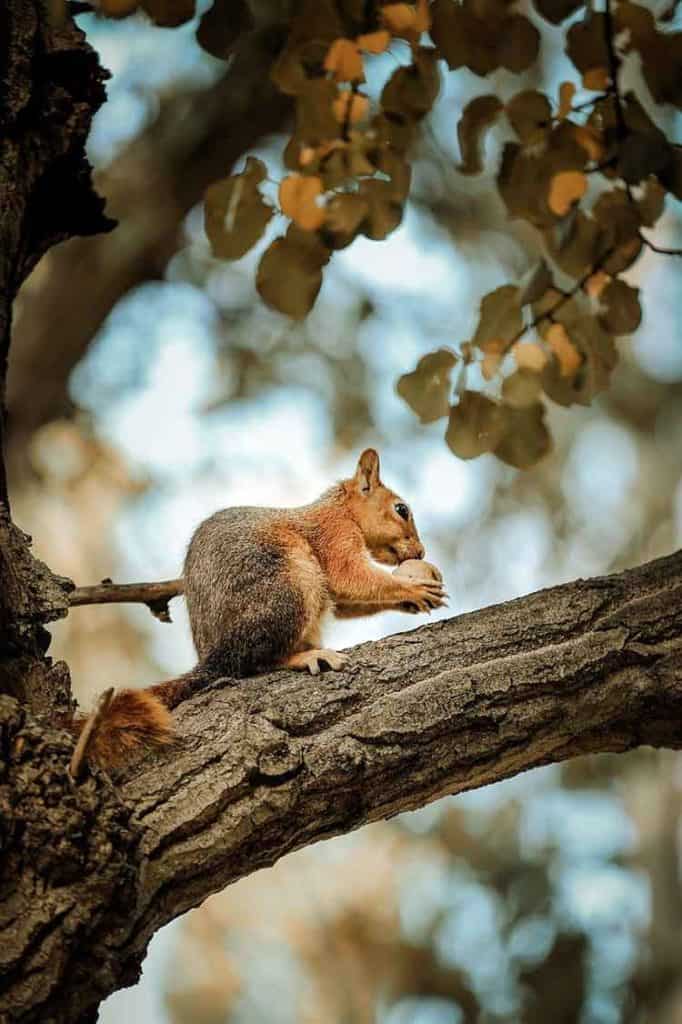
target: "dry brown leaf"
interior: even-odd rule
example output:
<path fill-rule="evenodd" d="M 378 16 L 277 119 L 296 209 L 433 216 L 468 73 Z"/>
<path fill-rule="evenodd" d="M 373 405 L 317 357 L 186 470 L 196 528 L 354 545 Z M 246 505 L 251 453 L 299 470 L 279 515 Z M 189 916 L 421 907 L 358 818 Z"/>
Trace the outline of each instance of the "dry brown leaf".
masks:
<path fill-rule="evenodd" d="M 588 296 L 592 298 L 598 298 L 611 279 L 610 275 L 602 270 L 598 270 L 590 277 L 585 284 L 584 289 Z"/>
<path fill-rule="evenodd" d="M 559 216 L 563 216 L 567 214 L 573 204 L 585 194 L 588 184 L 586 175 L 582 172 L 573 170 L 560 172 L 551 179 L 548 201 L 550 209 Z"/>
<path fill-rule="evenodd" d="M 382 29 L 371 33 L 360 35 L 357 39 L 357 44 L 360 50 L 373 54 L 379 54 L 384 52 L 387 48 L 390 42 L 391 37 L 389 31 Z"/>
<path fill-rule="evenodd" d="M 609 73 L 606 67 L 596 67 L 588 70 L 583 74 L 582 83 L 584 88 L 593 91 L 603 91 L 607 89 L 609 85 Z"/>
<path fill-rule="evenodd" d="M 347 122 L 352 123 L 356 123 L 364 118 L 368 112 L 369 104 L 369 100 L 367 96 L 349 91 L 343 91 L 332 104 L 332 106 L 335 118 L 342 124 Z"/>
<path fill-rule="evenodd" d="M 491 380 L 496 374 L 502 361 L 502 355 L 492 352 L 486 352 L 481 364 L 481 371 L 484 378 L 487 381 Z"/>
<path fill-rule="evenodd" d="M 279 190 L 279 200 L 281 211 L 302 229 L 308 231 L 312 231 L 318 228 L 325 222 L 325 208 L 317 204 L 317 199 L 322 195 L 323 189 L 321 179 L 316 176 L 305 176 L 293 174 L 287 177 L 281 182 Z"/>
<path fill-rule="evenodd" d="M 517 366 L 521 369 L 526 369 L 535 372 L 540 372 L 545 366 L 548 360 L 547 354 L 541 346 L 534 342 L 518 342 L 512 347 L 512 352 L 516 360 Z"/>
<path fill-rule="evenodd" d="M 569 115 L 576 90 L 576 85 L 572 82 L 568 81 L 561 84 L 559 90 L 559 104 L 557 114 L 558 120 L 563 120 Z"/>
<path fill-rule="evenodd" d="M 418 0 L 416 7 L 406 3 L 389 4 L 381 9 L 381 17 L 388 30 L 395 35 L 406 33 L 413 33 L 417 35 L 429 30 L 431 22 L 428 4 L 428 0 Z"/>
<path fill-rule="evenodd" d="M 578 143 L 586 152 L 591 160 L 598 161 L 604 155 L 605 149 L 602 139 L 598 132 L 592 128 L 585 126 L 574 126 L 573 131 L 575 139 Z"/>
<path fill-rule="evenodd" d="M 564 326 L 558 322 L 551 325 L 546 334 L 546 339 L 559 362 L 561 377 L 573 377 L 582 363 L 582 356 L 571 340 Z"/>
<path fill-rule="evenodd" d="M 478 343 L 481 350 L 487 355 L 503 355 L 508 345 L 510 343 L 503 338 L 491 338 L 486 340 L 483 340 Z"/>
<path fill-rule="evenodd" d="M 350 39 L 341 38 L 335 40 L 330 47 L 324 61 L 325 70 L 332 72 L 336 81 L 364 81 L 364 74 L 362 57 L 357 42 Z"/>

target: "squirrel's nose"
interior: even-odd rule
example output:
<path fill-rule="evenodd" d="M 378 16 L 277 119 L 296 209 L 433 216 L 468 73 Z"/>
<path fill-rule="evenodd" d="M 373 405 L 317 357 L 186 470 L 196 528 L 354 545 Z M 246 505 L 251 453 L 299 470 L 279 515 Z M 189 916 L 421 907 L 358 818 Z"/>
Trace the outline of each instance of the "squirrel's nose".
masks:
<path fill-rule="evenodd" d="M 425 549 L 422 543 L 418 543 L 416 548 L 415 557 L 417 559 L 423 559 L 425 554 Z"/>

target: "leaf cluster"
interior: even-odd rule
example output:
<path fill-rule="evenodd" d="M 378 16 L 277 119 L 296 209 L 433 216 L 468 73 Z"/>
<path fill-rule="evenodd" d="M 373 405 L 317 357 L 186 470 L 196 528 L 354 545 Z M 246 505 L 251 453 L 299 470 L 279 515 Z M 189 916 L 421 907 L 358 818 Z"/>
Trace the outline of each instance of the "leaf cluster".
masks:
<path fill-rule="evenodd" d="M 682 109 L 682 36 L 633 0 L 608 0 L 600 12 L 580 0 L 533 0 L 533 17 L 519 11 L 514 0 L 418 0 L 414 3 L 349 0 L 298 0 L 270 75 L 276 86 L 295 100 L 295 125 L 282 155 L 286 171 L 275 204 L 261 192 L 268 173 L 263 162 L 249 157 L 243 170 L 211 185 L 205 196 L 205 229 L 216 258 L 239 259 L 255 246 L 275 216 L 289 222 L 262 253 L 256 276 L 257 291 L 267 305 L 295 319 L 304 318 L 315 303 L 329 259 L 360 235 L 384 240 L 401 222 L 410 187 L 412 143 L 438 96 L 442 63 L 452 72 L 465 68 L 482 78 L 502 68 L 517 75 L 534 65 L 540 53 L 542 20 L 558 26 L 574 18 L 564 33 L 564 50 L 575 69 L 575 77 L 562 83 L 555 98 L 537 89 L 522 89 L 506 98 L 486 91 L 466 104 L 459 117 L 460 173 L 468 176 L 483 171 L 486 133 L 498 123 L 506 133 L 494 182 L 510 219 L 525 220 L 537 233 L 538 263 L 522 282 L 501 287 L 482 298 L 475 336 L 425 356 L 397 385 L 400 394 L 424 423 L 447 417 L 446 440 L 455 454 L 467 459 L 489 451 L 519 469 L 534 465 L 552 446 L 546 423 L 547 402 L 587 405 L 607 384 L 617 361 L 616 337 L 637 329 L 642 318 L 638 291 L 621 278 L 648 243 L 644 230 L 653 227 L 663 212 L 666 193 L 682 199 L 682 153 L 647 111 L 661 103 Z M 240 35 L 253 26 L 245 0 L 216 0 L 200 21 L 196 37 L 212 55 L 227 58 Z M 102 10 L 119 17 L 139 6 L 160 25 L 178 24 L 194 15 L 194 0 L 101 0 Z M 623 58 L 637 52 L 648 97 L 620 91 L 619 73 Z M 371 96 L 365 79 L 370 61 L 386 71 L 382 89 Z"/>

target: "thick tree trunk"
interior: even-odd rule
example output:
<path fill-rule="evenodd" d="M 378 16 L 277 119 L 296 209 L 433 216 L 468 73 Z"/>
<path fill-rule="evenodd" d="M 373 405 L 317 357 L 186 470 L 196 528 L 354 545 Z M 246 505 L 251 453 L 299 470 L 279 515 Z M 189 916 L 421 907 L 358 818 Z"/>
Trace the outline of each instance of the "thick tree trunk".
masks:
<path fill-rule="evenodd" d="M 4 697 L 0 705 L 0 770 L 5 872 L 0 907 L 0 1019 L 69 1022 L 89 1020 L 102 996 L 136 979 L 148 941 L 160 926 L 236 879 L 268 865 L 291 850 L 463 790 L 485 785 L 529 768 L 586 753 L 624 751 L 641 744 L 682 748 L 682 553 L 612 577 L 580 581 L 354 649 L 345 670 L 316 679 L 285 672 L 215 686 L 182 705 L 176 713 L 178 742 L 168 753 L 148 757 L 110 781 L 103 772 L 88 772 L 77 786 L 66 773 L 72 744 L 67 735 L 40 725 L 15 701 Z"/>

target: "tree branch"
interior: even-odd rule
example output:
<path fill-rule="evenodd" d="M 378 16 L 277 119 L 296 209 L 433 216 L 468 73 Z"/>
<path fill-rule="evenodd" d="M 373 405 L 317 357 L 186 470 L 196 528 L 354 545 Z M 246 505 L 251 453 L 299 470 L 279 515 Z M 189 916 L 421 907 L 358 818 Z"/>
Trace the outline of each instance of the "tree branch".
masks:
<path fill-rule="evenodd" d="M 182 578 L 177 579 L 151 583 L 115 584 L 109 579 L 102 580 L 102 584 L 75 588 L 68 596 L 69 605 L 73 607 L 86 605 L 116 603 L 144 603 L 155 617 L 164 622 L 171 622 L 168 604 L 171 599 L 184 593 L 184 582 Z"/>
<path fill-rule="evenodd" d="M 118 775 L 112 788 L 100 771 L 74 788 L 67 769 L 74 744 L 62 733 L 37 729 L 12 701 L 0 697 L 0 721 L 7 751 L 21 749 L 2 766 L 10 794 L 8 836 L 19 807 L 22 815 L 21 840 L 9 840 L 6 905 L 22 907 L 22 927 L 0 928 L 0 967 L 11 964 L 0 999 L 0 1018 L 20 1006 L 22 1020 L 86 1021 L 102 995 L 135 980 L 150 937 L 159 927 L 231 882 L 300 847 L 457 792 L 486 785 L 527 769 L 588 753 L 624 751 L 641 744 L 682 748 L 682 552 L 611 577 L 575 582 L 353 649 L 345 671 L 314 679 L 282 670 L 233 684 L 224 680 L 182 704 L 176 711 L 177 741 L 173 750 L 148 757 Z M 34 836 L 44 836 L 45 804 L 35 797 L 49 787 L 51 836 L 65 834 L 64 843 L 38 847 L 44 876 L 63 880 L 39 892 L 25 862 Z M 34 970 L 30 1004 L 23 980 Z"/>

